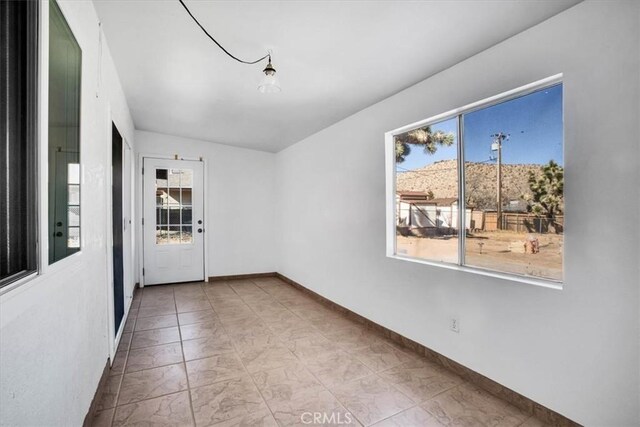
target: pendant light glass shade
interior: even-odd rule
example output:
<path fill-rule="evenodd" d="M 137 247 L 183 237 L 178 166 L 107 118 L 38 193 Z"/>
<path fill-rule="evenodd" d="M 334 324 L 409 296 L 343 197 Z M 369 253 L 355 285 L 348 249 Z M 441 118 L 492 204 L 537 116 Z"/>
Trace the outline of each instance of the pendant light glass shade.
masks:
<path fill-rule="evenodd" d="M 272 67 L 270 56 L 269 61 L 266 67 L 263 71 L 265 75 L 262 81 L 258 87 L 258 90 L 262 93 L 276 93 L 281 91 L 278 81 L 276 77 L 276 70 Z"/>

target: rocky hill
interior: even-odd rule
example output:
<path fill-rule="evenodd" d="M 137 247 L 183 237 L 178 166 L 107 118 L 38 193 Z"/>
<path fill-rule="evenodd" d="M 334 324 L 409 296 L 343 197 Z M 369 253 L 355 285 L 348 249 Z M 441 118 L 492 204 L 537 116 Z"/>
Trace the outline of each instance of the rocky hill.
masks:
<path fill-rule="evenodd" d="M 401 172 L 397 174 L 397 183 L 396 187 L 398 192 L 409 191 L 432 192 L 435 198 L 457 197 L 457 181 L 456 160 L 443 160 L 424 167 L 407 172 Z M 473 204 L 477 209 L 495 209 L 496 187 L 496 164 L 466 162 L 465 174 L 467 203 Z M 502 166 L 503 198 L 506 205 L 513 200 L 520 200 L 522 194 L 530 194 L 528 182 L 529 172 L 539 173 L 542 166 L 531 164 L 519 164 L 515 165 L 507 164 Z"/>

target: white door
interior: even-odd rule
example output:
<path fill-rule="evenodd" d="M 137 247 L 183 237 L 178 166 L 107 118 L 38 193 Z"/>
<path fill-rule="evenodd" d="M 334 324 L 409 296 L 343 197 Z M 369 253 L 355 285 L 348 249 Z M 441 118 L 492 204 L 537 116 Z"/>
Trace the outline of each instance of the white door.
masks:
<path fill-rule="evenodd" d="M 203 184 L 203 163 L 198 161 L 173 160 L 149 158 L 143 160 L 144 188 L 143 202 L 144 206 L 143 228 L 144 236 L 144 284 L 147 285 L 204 280 L 204 233 Z"/>

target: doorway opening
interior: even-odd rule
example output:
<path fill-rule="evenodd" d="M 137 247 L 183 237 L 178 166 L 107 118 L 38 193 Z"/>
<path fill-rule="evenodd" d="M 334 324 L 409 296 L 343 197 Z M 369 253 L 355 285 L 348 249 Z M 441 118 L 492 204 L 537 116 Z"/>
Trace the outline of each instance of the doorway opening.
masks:
<path fill-rule="evenodd" d="M 112 252 L 113 268 L 113 287 L 114 309 L 114 325 L 116 333 L 119 329 L 125 312 L 124 285 L 124 248 L 123 231 L 125 219 L 123 213 L 123 139 L 115 125 L 112 122 L 112 216 L 113 238 Z"/>

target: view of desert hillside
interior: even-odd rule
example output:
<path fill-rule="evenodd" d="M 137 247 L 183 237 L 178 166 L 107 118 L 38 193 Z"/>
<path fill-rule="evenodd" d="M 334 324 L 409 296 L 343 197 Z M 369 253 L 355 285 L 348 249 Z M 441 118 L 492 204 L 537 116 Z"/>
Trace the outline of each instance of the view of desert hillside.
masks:
<path fill-rule="evenodd" d="M 421 168 L 405 172 L 398 172 L 396 189 L 398 192 L 409 191 L 432 192 L 435 198 L 457 197 L 457 181 L 456 160 L 443 160 Z M 496 164 L 466 162 L 465 176 L 466 180 L 466 196 L 467 202 L 480 209 L 495 209 L 496 187 Z M 529 172 L 540 173 L 541 165 L 527 164 L 502 164 L 502 183 L 503 199 L 505 203 L 514 200 L 520 200 L 522 195 L 530 193 L 528 182 Z"/>

